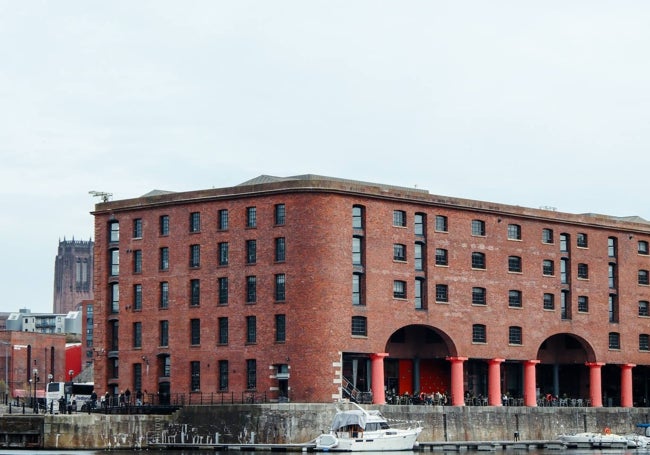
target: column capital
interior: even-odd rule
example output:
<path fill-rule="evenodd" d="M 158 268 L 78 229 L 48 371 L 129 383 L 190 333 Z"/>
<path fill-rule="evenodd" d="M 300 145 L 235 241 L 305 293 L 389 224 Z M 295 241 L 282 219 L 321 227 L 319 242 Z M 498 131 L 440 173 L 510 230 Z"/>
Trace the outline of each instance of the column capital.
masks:
<path fill-rule="evenodd" d="M 488 359 L 487 362 L 489 364 L 499 364 L 505 362 L 505 359 L 499 358 L 495 358 L 491 359 Z"/>
<path fill-rule="evenodd" d="M 370 356 L 371 359 L 375 359 L 384 358 L 389 356 L 389 353 L 371 353 Z"/>
<path fill-rule="evenodd" d="M 636 364 L 626 363 L 628 364 L 622 364 L 619 366 L 623 369 L 629 369 L 633 368 L 637 366 Z"/>
<path fill-rule="evenodd" d="M 536 365 L 540 363 L 540 360 L 535 359 L 533 360 L 525 360 L 524 363 L 526 365 Z"/>
<path fill-rule="evenodd" d="M 463 362 L 468 360 L 468 358 L 467 357 L 451 356 L 447 356 L 446 359 L 447 361 L 454 362 Z"/>
<path fill-rule="evenodd" d="M 600 368 L 606 364 L 607 363 L 601 362 L 585 362 L 585 365 L 591 368 Z"/>

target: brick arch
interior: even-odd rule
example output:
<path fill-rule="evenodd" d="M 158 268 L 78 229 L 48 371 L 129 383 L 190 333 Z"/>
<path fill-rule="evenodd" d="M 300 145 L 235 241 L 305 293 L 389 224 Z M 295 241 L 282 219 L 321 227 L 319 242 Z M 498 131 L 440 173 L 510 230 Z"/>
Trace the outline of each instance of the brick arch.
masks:
<path fill-rule="evenodd" d="M 574 334 L 560 332 L 546 338 L 540 345 L 537 352 L 537 358 L 542 363 L 575 363 L 596 362 L 596 354 L 591 344 L 584 338 Z"/>
<path fill-rule="evenodd" d="M 439 329 L 428 325 L 413 324 L 402 327 L 394 331 L 389 337 L 386 343 L 385 352 L 406 356 L 415 357 L 419 357 L 430 356 L 443 358 L 458 355 L 456 346 L 448 335 Z"/>

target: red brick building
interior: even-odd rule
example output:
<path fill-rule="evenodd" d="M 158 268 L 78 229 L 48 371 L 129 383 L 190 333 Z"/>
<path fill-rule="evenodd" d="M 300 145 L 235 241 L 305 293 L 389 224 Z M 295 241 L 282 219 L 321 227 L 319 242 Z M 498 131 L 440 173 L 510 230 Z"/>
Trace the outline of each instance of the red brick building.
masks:
<path fill-rule="evenodd" d="M 139 198 L 98 203 L 95 210 L 95 281 L 94 324 L 95 380 L 98 388 L 116 393 L 127 388 L 157 393 L 164 400 L 173 395 L 255 392 L 274 400 L 286 398 L 301 402 L 328 402 L 358 391 L 371 392 L 373 401 L 383 403 L 390 394 L 446 392 L 453 405 L 482 397 L 490 405 L 500 405 L 503 392 L 531 407 L 546 393 L 599 405 L 644 405 L 650 393 L 650 224 L 638 218 L 625 219 L 593 214 L 573 214 L 432 195 L 424 190 L 307 175 L 284 178 L 262 176 L 234 187 L 177 193 L 153 193 Z"/>

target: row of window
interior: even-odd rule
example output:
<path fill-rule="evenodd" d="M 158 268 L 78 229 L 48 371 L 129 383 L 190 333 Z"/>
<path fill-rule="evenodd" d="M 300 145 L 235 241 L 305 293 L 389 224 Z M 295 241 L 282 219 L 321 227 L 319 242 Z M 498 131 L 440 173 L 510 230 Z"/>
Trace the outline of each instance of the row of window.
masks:
<path fill-rule="evenodd" d="M 256 265 L 258 258 L 257 240 L 246 240 L 245 245 L 245 265 Z M 274 239 L 274 262 L 286 262 L 286 241 L 284 237 L 279 237 Z M 218 266 L 228 266 L 230 261 L 230 247 L 229 242 L 219 242 L 217 246 L 218 250 Z M 189 246 L 189 264 L 190 268 L 197 268 L 201 266 L 201 245 L 197 244 L 193 244 Z M 110 276 L 119 276 L 120 270 L 120 252 L 117 248 L 109 250 L 110 264 Z M 169 247 L 161 247 L 159 250 L 159 271 L 168 271 L 170 268 L 170 252 Z M 133 273 L 142 273 L 143 267 L 143 254 L 142 250 L 137 249 L 132 251 L 133 257 Z"/>
<path fill-rule="evenodd" d="M 363 229 L 364 225 L 364 206 L 353 206 L 353 228 L 358 229 Z M 486 224 L 485 220 L 475 219 L 471 221 L 471 235 L 483 237 L 487 235 L 486 228 Z M 415 213 L 414 218 L 414 227 L 416 235 L 425 235 L 426 229 L 426 215 L 421 213 Z M 510 240 L 522 240 L 522 227 L 518 224 L 511 223 L 507 225 L 507 238 Z M 448 217 L 441 215 L 435 215 L 434 231 L 439 232 L 449 232 L 449 222 Z M 398 227 L 407 227 L 407 215 L 405 211 L 401 210 L 393 210 L 393 226 Z M 578 233 L 576 236 L 576 246 L 579 248 L 589 248 L 588 233 Z M 549 244 L 554 244 L 554 230 L 545 227 L 542 231 L 542 243 Z M 611 236 L 608 240 L 608 257 L 617 257 L 617 239 Z M 641 240 L 637 244 L 637 248 L 638 254 L 646 255 L 650 255 L 650 245 L 648 241 Z M 560 250 L 568 253 L 570 237 L 568 234 L 560 234 Z"/>
<path fill-rule="evenodd" d="M 284 302 L 286 299 L 286 274 L 275 274 L 274 281 L 273 297 L 276 302 Z M 246 276 L 245 296 L 245 303 L 250 304 L 256 303 L 258 299 L 257 284 L 257 276 Z M 201 280 L 192 278 L 189 282 L 189 294 L 188 298 L 190 306 L 199 306 L 201 303 Z M 218 288 L 217 301 L 217 305 L 227 305 L 229 302 L 229 277 L 221 277 L 217 279 Z M 119 313 L 120 301 L 119 283 L 111 283 L 109 286 L 109 291 L 111 303 L 111 313 Z M 159 283 L 159 308 L 166 309 L 169 307 L 169 299 L 170 295 L 169 282 L 164 281 Z M 137 311 L 142 310 L 143 302 L 143 284 L 133 284 L 133 295 L 132 310 Z"/>
<path fill-rule="evenodd" d="M 275 314 L 274 339 L 275 342 L 282 343 L 286 341 L 286 316 L 283 314 Z M 229 345 L 229 320 L 226 316 L 218 318 L 217 337 L 217 341 L 218 345 Z M 257 316 L 246 316 L 246 326 L 245 341 L 248 345 L 257 343 Z M 201 319 L 190 319 L 189 342 L 190 346 L 199 346 L 201 343 Z M 163 320 L 159 322 L 159 347 L 169 347 L 169 321 Z M 133 335 L 132 346 L 137 349 L 142 348 L 142 333 L 143 327 L 142 322 L 133 322 Z M 113 332 L 112 336 L 115 341 L 112 350 L 119 351 L 119 340 L 116 336 L 119 325 L 115 322 L 111 328 Z"/>
<path fill-rule="evenodd" d="M 250 391 L 256 390 L 257 386 L 257 368 L 256 359 L 245 359 L 246 383 L 246 389 Z M 228 360 L 218 360 L 218 390 L 223 392 L 229 390 L 229 377 L 230 365 Z M 188 370 L 190 375 L 190 387 L 192 392 L 199 392 L 201 388 L 201 361 L 190 361 Z M 142 363 L 135 363 L 133 366 L 133 382 L 134 390 L 142 390 Z M 163 361 L 161 365 L 160 377 L 171 377 L 171 365 L 169 356 L 162 356 Z M 113 379 L 119 378 L 119 371 L 117 359 L 109 363 L 110 369 L 109 376 Z M 282 366 L 277 366 L 278 371 Z"/>
<path fill-rule="evenodd" d="M 276 204 L 274 207 L 274 225 L 279 226 L 284 225 L 286 221 L 286 208 L 284 204 Z M 229 209 L 222 209 L 217 211 L 217 225 L 219 230 L 224 231 L 229 229 Z M 201 232 L 201 212 L 192 212 L 189 216 L 189 233 L 195 233 Z M 256 207 L 246 207 L 246 215 L 245 228 L 257 228 L 257 211 Z M 160 215 L 159 220 L 158 233 L 164 237 L 170 234 L 170 215 Z M 119 221 L 111 221 L 109 224 L 109 242 L 119 242 Z M 138 218 L 133 220 L 133 238 L 143 238 L 143 234 L 144 228 L 142 219 Z"/>

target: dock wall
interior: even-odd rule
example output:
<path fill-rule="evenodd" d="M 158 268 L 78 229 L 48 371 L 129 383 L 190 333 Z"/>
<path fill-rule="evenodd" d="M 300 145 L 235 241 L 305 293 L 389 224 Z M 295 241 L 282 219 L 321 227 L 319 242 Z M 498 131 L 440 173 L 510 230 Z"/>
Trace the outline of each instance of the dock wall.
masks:
<path fill-rule="evenodd" d="M 328 430 L 336 408 L 331 404 L 264 404 L 257 405 L 186 406 L 169 416 L 147 415 L 122 415 L 86 414 L 33 416 L 7 415 L 0 417 L 0 446 L 7 441 L 20 441 L 19 433 L 27 429 L 33 434 L 35 429 L 42 428 L 40 438 L 30 435 L 30 441 L 39 440 L 42 449 L 109 449 L 146 447 L 149 442 L 199 444 L 298 444 L 310 442 L 320 433 Z M 474 407 L 448 407 L 413 405 L 405 406 L 368 406 L 380 410 L 392 424 L 406 424 L 420 421 L 424 428 L 419 440 L 423 442 L 446 441 L 485 441 L 512 440 L 517 432 L 521 440 L 553 440 L 560 434 L 587 431 L 601 431 L 607 426 L 613 433 L 632 433 L 636 424 L 649 421 L 650 408 L 582 408 Z"/>

